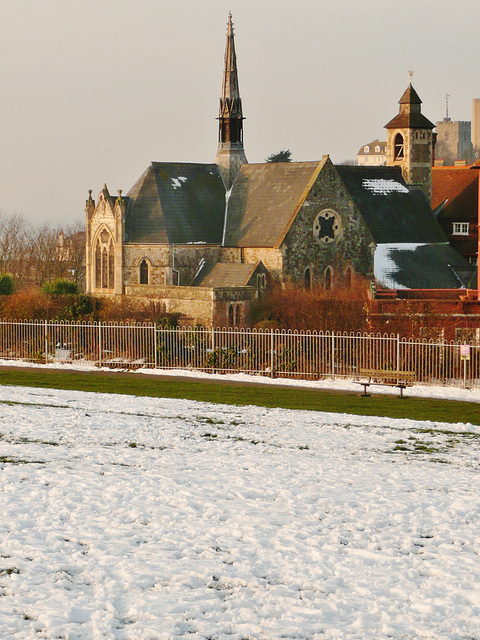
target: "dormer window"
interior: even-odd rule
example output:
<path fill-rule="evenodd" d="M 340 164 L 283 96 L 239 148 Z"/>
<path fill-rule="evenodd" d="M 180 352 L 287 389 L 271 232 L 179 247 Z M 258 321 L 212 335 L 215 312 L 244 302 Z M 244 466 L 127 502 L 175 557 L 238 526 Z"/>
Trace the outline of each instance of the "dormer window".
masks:
<path fill-rule="evenodd" d="M 370 150 L 369 147 L 370 146 L 364 146 L 364 153 L 368 154 Z"/>
<path fill-rule="evenodd" d="M 469 235 L 469 223 L 467 222 L 454 222 L 453 225 L 453 232 L 452 230 L 453 235 Z"/>
<path fill-rule="evenodd" d="M 378 144 L 375 148 L 375 153 L 380 153 L 380 147 Z"/>

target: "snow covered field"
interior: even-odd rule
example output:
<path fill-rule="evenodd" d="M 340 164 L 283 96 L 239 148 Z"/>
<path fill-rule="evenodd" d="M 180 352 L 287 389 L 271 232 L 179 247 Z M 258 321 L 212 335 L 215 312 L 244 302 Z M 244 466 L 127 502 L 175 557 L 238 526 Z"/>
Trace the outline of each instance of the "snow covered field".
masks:
<path fill-rule="evenodd" d="M 480 427 L 249 407 L 241 408 L 178 400 L 142 398 L 0 386 L 0 638 L 94 640 L 212 639 L 221 640 L 298 638 L 327 639 L 480 639 Z"/>

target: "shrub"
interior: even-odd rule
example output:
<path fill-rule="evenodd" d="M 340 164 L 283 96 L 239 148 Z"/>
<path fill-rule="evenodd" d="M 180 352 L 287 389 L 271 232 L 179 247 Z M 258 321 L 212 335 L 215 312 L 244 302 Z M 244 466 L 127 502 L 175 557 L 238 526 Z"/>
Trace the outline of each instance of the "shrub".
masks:
<path fill-rule="evenodd" d="M 74 295 L 78 294 L 78 287 L 77 283 L 62 279 L 58 279 L 46 283 L 42 286 L 42 290 L 46 295 L 57 296 L 70 295 Z"/>
<path fill-rule="evenodd" d="M 350 289 L 336 290 L 330 292 L 320 289 L 305 290 L 297 288 L 283 289 L 278 288 L 263 296 L 257 303 L 254 310 L 254 322 L 256 327 L 265 329 L 275 328 L 287 330 L 306 330 L 362 331 L 367 330 L 368 306 L 366 287 L 357 286 L 354 291 Z"/>
<path fill-rule="evenodd" d="M 14 282 L 13 277 L 7 274 L 2 274 L 4 275 L 0 275 L 0 295 L 12 295 L 14 290 Z"/>

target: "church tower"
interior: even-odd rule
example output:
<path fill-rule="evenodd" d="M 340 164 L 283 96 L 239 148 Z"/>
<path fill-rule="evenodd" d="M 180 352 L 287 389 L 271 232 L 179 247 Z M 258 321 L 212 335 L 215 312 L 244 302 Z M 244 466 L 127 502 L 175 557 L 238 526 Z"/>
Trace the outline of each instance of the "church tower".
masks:
<path fill-rule="evenodd" d="M 420 187 L 424 193 L 429 203 L 431 203 L 432 180 L 431 176 L 433 160 L 434 142 L 433 125 L 421 112 L 421 100 L 412 85 L 411 76 L 409 85 L 399 101 L 400 107 L 398 115 L 385 125 L 387 132 L 387 166 L 401 166 L 403 177 L 408 185 Z"/>
<path fill-rule="evenodd" d="M 219 143 L 215 162 L 219 166 L 226 188 L 230 189 L 242 164 L 247 162 L 243 146 L 243 123 L 242 102 L 240 98 L 232 19 L 231 12 L 228 16 L 222 90 L 219 112 Z"/>

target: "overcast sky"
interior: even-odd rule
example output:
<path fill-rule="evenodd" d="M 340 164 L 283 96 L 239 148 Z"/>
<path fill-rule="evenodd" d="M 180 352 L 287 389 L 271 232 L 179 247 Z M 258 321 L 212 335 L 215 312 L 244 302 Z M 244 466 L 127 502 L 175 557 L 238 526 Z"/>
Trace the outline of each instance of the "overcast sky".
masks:
<path fill-rule="evenodd" d="M 268 154 L 289 147 L 295 160 L 317 160 L 328 152 L 335 163 L 354 158 L 360 146 L 376 138 L 385 139 L 384 125 L 398 112 L 398 100 L 408 84 L 408 70 L 414 69 L 413 83 L 423 102 L 423 113 L 434 122 L 445 116 L 445 96 L 448 92 L 451 119 L 472 120 L 472 99 L 480 96 L 479 0 L 181 0 L 0 0 L 0 73 L 2 77 L 0 101 L 0 209 L 7 213 L 22 212 L 31 223 L 64 224 L 83 219 L 85 199 L 92 188 L 95 198 L 105 182 L 112 193 L 129 190 L 151 161 L 213 162 L 216 153 L 218 100 L 220 95 L 227 14 L 231 9 L 234 23 L 241 96 L 243 100 L 245 149 L 249 162 L 262 162 Z"/>

